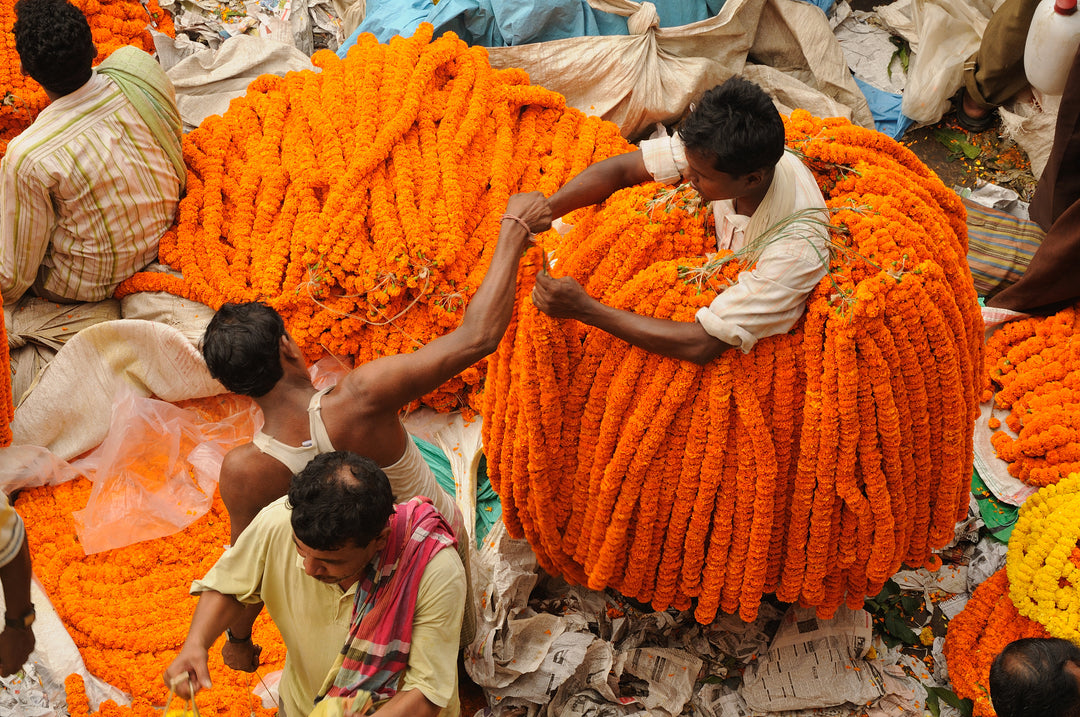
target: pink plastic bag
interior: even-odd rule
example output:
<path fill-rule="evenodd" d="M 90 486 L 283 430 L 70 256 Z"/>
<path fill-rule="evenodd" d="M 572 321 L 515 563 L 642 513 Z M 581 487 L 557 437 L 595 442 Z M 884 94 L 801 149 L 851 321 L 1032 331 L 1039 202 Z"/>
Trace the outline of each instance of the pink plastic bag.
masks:
<path fill-rule="evenodd" d="M 250 399 L 229 394 L 201 401 L 213 403 L 211 411 L 202 411 L 128 393 L 115 403 L 106 441 L 84 458 L 73 462 L 72 466 L 92 479 L 93 487 L 85 509 L 72 513 L 84 552 L 90 554 L 176 533 L 202 516 L 210 508 L 225 453 L 235 446 L 250 440 L 255 429 L 257 409 Z"/>

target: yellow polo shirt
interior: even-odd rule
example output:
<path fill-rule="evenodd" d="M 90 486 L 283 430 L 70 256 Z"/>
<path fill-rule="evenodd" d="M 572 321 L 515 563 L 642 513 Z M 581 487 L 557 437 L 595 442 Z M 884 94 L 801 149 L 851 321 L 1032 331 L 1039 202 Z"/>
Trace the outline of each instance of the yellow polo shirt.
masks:
<path fill-rule="evenodd" d="M 263 509 L 202 580 L 195 581 L 191 588 L 192 595 L 211 590 L 230 595 L 247 604 L 263 602 L 282 636 L 288 652 L 280 685 L 280 703 L 286 717 L 306 717 L 314 707 L 314 699 L 343 647 L 348 634 L 356 584 L 344 591 L 337 584 L 326 584 L 308 576 L 293 543 L 289 509 L 284 496 Z M 457 652 L 466 592 L 465 570 L 455 550 L 441 550 L 428 562 L 419 584 L 408 665 L 398 690 L 418 689 L 433 703 L 443 708 L 439 717 L 460 717 L 457 683 Z"/>

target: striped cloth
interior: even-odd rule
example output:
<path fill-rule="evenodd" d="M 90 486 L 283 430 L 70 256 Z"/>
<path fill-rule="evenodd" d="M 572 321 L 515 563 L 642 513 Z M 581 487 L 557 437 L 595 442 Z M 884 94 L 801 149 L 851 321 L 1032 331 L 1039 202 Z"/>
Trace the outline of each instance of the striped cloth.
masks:
<path fill-rule="evenodd" d="M 179 180 L 174 165 L 138 112 L 114 82 L 95 72 L 83 87 L 52 102 L 24 132 L 11 141 L 0 165 L 0 291 L 6 304 L 14 304 L 37 280 L 46 293 L 77 301 L 98 301 L 110 296 L 117 284 L 156 259 L 159 238 L 173 221 L 179 198 Z"/>
<path fill-rule="evenodd" d="M 421 578 L 430 559 L 442 549 L 456 544 L 453 532 L 446 521 L 427 498 L 418 496 L 396 506 L 390 521 L 391 529 L 387 544 L 357 587 L 349 636 L 342 651 L 343 660 L 331 684 L 329 678 L 317 702 L 324 697 L 343 697 L 367 690 L 378 700 L 391 698 L 396 694 L 400 676 L 408 666 L 417 593 Z"/>
<path fill-rule="evenodd" d="M 981 205 L 965 198 L 963 202 L 967 211 L 968 241 L 968 261 L 978 296 L 989 298 L 1004 288 L 1016 282 L 1023 274 L 1045 234 L 1041 227 L 1032 221 L 1020 219 L 1002 211 Z"/>

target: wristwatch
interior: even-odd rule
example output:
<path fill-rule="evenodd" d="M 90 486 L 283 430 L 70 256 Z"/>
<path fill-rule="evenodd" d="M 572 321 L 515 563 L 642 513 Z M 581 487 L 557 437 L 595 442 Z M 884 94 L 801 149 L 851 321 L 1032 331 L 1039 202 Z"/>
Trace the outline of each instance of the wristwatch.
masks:
<path fill-rule="evenodd" d="M 34 623 L 36 616 L 34 604 L 30 604 L 30 606 L 22 615 L 15 617 L 10 617 L 5 614 L 5 625 L 10 628 L 21 629 L 29 629 Z"/>

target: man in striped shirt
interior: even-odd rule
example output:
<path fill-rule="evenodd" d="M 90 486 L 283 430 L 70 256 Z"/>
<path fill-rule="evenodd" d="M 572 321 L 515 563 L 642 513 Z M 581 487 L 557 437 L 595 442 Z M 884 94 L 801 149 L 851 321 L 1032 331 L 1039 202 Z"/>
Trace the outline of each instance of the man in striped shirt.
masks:
<path fill-rule="evenodd" d="M 97 53 L 86 17 L 66 0 L 20 0 L 16 5 L 15 41 L 24 72 L 42 85 L 51 101 L 31 126 L 10 142 L 0 167 L 0 290 L 5 304 L 12 305 L 29 290 L 51 301 L 76 302 L 99 301 L 110 296 L 117 284 L 157 258 L 158 240 L 174 219 L 184 174 L 180 145 L 180 126 L 173 88 L 155 59 L 133 47 L 121 48 L 95 71 L 90 67 Z"/>

